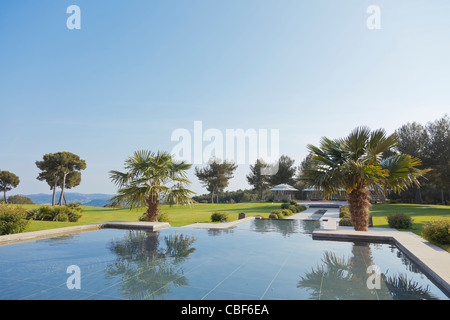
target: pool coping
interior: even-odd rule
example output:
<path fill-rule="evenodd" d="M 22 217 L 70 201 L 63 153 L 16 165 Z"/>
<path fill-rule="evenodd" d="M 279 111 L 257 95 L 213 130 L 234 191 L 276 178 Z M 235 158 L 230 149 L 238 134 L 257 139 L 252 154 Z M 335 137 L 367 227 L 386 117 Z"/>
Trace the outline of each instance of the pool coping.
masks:
<path fill-rule="evenodd" d="M 98 230 L 106 228 L 127 229 L 133 229 L 154 231 L 162 229 L 169 228 L 170 224 L 166 222 L 146 222 L 124 221 L 107 221 L 109 222 L 96 223 L 92 224 L 75 226 L 28 232 L 5 235 L 0 236 L 0 245 L 10 244 L 13 243 L 27 241 L 71 234 Z"/>
<path fill-rule="evenodd" d="M 434 245 L 417 235 L 411 232 L 399 231 L 394 229 L 378 228 L 369 228 L 369 231 L 356 231 L 351 227 L 340 227 L 334 230 L 320 229 L 314 230 L 312 234 L 313 240 L 344 241 L 365 241 L 386 242 L 393 243 L 426 273 L 446 294 L 450 296 L 450 254 L 446 251 Z"/>
<path fill-rule="evenodd" d="M 127 229 L 145 230 L 154 231 L 171 227 L 169 223 L 165 222 L 147 222 L 125 221 L 109 221 L 107 222 L 84 225 L 51 229 L 13 234 L 0 236 L 0 245 L 9 244 L 17 242 L 29 241 L 39 239 L 83 232 L 98 230 L 106 228 Z M 184 227 L 212 229 L 226 229 L 245 222 L 250 221 L 255 219 L 255 216 L 246 218 L 230 222 L 218 223 L 199 223 L 183 226 Z"/>

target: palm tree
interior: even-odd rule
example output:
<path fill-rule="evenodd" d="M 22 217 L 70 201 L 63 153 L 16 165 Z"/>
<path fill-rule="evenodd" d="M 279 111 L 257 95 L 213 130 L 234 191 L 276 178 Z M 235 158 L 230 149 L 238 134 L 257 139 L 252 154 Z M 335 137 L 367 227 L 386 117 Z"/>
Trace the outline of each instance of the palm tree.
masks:
<path fill-rule="evenodd" d="M 133 156 L 129 157 L 125 162 L 125 168 L 128 172 L 110 171 L 110 179 L 119 187 L 118 194 L 110 200 L 131 207 L 147 207 L 146 215 L 147 221 L 158 221 L 158 217 L 160 213 L 160 206 L 162 202 L 185 205 L 194 203 L 190 196 L 195 193 L 185 188 L 190 182 L 187 178 L 186 171 L 192 166 L 182 161 L 179 162 L 174 160 L 173 156 L 166 152 L 159 151 L 156 153 L 144 150 L 134 152 Z"/>
<path fill-rule="evenodd" d="M 299 179 L 309 187 L 315 187 L 322 191 L 325 197 L 344 189 L 347 193 L 352 223 L 356 231 L 368 231 L 368 226 L 371 191 L 383 193 L 389 190 L 393 192 L 399 192 L 407 188 L 411 185 L 420 185 L 418 178 L 430 170 L 417 168 L 422 164 L 419 159 L 406 154 L 394 154 L 385 158 L 381 157 L 384 152 L 391 149 L 399 142 L 396 134 L 387 136 L 383 129 L 371 131 L 366 127 L 357 127 L 347 137 L 333 140 L 323 137 L 319 146 L 307 145 L 313 156 L 311 167 L 303 170 Z"/>

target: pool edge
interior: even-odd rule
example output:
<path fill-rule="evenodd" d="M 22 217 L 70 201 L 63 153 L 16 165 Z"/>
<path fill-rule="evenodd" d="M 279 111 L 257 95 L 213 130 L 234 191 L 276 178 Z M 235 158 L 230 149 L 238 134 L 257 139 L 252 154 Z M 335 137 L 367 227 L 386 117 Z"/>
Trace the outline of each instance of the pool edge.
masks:
<path fill-rule="evenodd" d="M 106 228 L 127 229 L 137 229 L 154 231 L 171 227 L 169 223 L 151 222 L 118 221 L 107 221 L 109 222 L 96 223 L 92 224 L 67 227 L 20 233 L 5 235 L 0 235 L 0 245 L 5 245 L 20 242 L 29 241 L 46 238 L 64 235 L 98 230 Z"/>
<path fill-rule="evenodd" d="M 384 232 L 383 228 L 374 228 L 368 231 L 356 231 L 352 229 L 341 229 L 333 230 L 318 229 L 313 231 L 312 236 L 314 240 L 345 241 L 367 241 L 390 242 L 394 244 L 425 272 L 426 272 L 433 281 L 443 290 L 446 295 L 450 297 L 450 254 L 444 250 L 432 244 L 411 232 L 385 230 Z"/>

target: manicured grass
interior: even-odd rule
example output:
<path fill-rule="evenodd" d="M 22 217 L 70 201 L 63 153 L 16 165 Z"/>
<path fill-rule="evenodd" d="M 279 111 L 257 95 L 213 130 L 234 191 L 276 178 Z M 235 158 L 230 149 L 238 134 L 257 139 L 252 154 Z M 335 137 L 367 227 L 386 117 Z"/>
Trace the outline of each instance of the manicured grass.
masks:
<path fill-rule="evenodd" d="M 401 204 L 374 204 L 371 209 L 371 214 L 373 217 L 373 222 L 375 227 L 389 227 L 386 216 L 390 214 L 394 214 L 397 212 L 402 212 L 412 216 L 413 220 L 413 229 L 407 230 L 420 235 L 422 229 L 422 225 L 432 219 L 437 219 L 445 217 L 450 218 L 450 206 L 436 205 Z"/>
<path fill-rule="evenodd" d="M 397 212 L 402 212 L 411 216 L 413 220 L 413 224 L 412 229 L 405 230 L 399 229 L 402 231 L 410 231 L 420 236 L 423 224 L 434 219 L 445 218 L 450 218 L 450 206 L 438 205 L 429 205 L 407 204 L 374 204 L 371 209 L 371 213 L 373 220 L 374 227 L 389 227 L 386 216 L 390 214 L 394 214 Z M 441 247 L 450 252 L 450 245 L 438 245 Z"/>
<path fill-rule="evenodd" d="M 267 218 L 271 210 L 280 209 L 280 204 L 274 204 L 266 202 L 254 202 L 250 203 L 226 204 L 199 204 L 189 207 L 163 205 L 161 211 L 169 213 L 170 225 L 176 227 L 190 224 L 198 222 L 210 222 L 211 214 L 216 211 L 225 212 L 229 214 L 229 221 L 237 220 L 239 212 L 245 212 L 249 216 L 260 215 Z M 64 222 L 32 221 L 25 232 L 88 224 L 110 221 L 136 221 L 147 210 L 144 208 L 130 210 L 126 208 L 122 209 L 83 206 L 84 211 L 83 215 L 78 222 Z M 27 209 L 37 208 L 40 205 L 22 205 Z"/>

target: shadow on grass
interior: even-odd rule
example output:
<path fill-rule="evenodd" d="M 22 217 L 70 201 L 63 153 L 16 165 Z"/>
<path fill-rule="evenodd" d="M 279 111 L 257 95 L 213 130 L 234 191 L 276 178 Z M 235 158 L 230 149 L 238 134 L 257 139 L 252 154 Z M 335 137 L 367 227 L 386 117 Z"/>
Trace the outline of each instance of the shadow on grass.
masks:
<path fill-rule="evenodd" d="M 434 205 L 405 204 L 374 204 L 371 209 L 371 214 L 375 217 L 379 217 L 386 216 L 389 214 L 394 214 L 397 212 L 403 212 L 412 216 L 431 216 L 446 217 L 450 217 L 450 206 Z"/>

